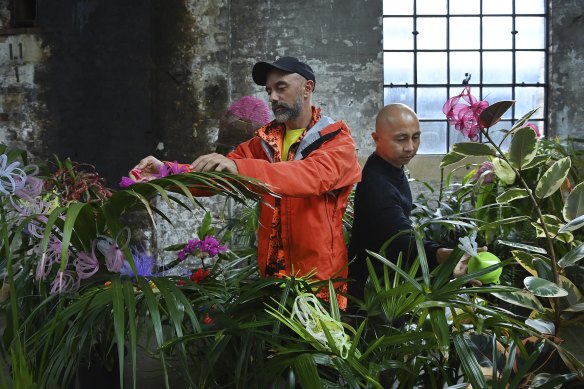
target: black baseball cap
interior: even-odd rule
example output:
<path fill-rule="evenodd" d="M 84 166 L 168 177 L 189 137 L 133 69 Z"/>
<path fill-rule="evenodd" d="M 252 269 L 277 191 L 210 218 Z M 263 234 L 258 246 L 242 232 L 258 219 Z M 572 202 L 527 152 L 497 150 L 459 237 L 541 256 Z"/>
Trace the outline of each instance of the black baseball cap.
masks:
<path fill-rule="evenodd" d="M 304 77 L 305 79 L 315 81 L 315 76 L 311 67 L 307 64 L 298 60 L 296 57 L 290 57 L 281 57 L 272 63 L 264 62 L 259 62 L 254 65 L 252 71 L 252 77 L 255 83 L 262 86 L 265 86 L 268 72 L 273 69 L 278 69 L 287 72 L 296 73 Z"/>

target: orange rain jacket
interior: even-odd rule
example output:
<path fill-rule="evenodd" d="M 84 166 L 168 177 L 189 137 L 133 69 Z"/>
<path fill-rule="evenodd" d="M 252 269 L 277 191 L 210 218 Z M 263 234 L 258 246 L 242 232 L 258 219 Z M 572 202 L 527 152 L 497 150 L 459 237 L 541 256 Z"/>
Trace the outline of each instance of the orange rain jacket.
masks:
<path fill-rule="evenodd" d="M 342 121 L 335 121 L 323 115 L 304 135 L 296 151 L 294 160 L 282 162 L 273 162 L 274 150 L 267 141 L 265 131 L 268 126 L 260 128 L 254 138 L 241 144 L 228 157 L 236 163 L 239 174 L 253 178 L 268 184 L 274 192 L 282 196 L 279 200 L 269 195 L 264 196 L 260 210 L 260 225 L 258 233 L 258 263 L 261 274 L 265 276 L 270 229 L 275 205 L 281 207 L 281 235 L 286 262 L 286 274 L 303 275 L 315 270 L 317 279 L 326 280 L 333 278 L 347 277 L 347 254 L 342 225 L 342 218 L 347 205 L 348 197 L 353 187 L 361 178 L 361 170 L 358 163 L 354 141 L 346 124 Z"/>

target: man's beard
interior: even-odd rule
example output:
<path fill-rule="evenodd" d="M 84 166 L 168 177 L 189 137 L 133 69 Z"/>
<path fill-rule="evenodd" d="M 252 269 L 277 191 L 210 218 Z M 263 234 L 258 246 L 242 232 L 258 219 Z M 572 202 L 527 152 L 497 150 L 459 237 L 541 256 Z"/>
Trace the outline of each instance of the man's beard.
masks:
<path fill-rule="evenodd" d="M 300 115 L 303 107 L 302 95 L 299 93 L 295 102 L 293 106 L 289 106 L 288 104 L 284 103 L 276 103 L 272 104 L 272 109 L 275 117 L 275 121 L 279 123 L 284 123 L 288 121 L 292 120 L 296 118 Z M 277 108 L 284 108 L 284 110 L 277 110 Z"/>

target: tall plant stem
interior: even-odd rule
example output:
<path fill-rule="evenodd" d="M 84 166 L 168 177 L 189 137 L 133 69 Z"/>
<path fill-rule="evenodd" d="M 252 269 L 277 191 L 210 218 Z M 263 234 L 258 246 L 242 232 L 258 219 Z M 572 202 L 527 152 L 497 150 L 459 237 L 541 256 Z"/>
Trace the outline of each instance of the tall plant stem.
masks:
<path fill-rule="evenodd" d="M 523 178 L 519 170 L 518 170 L 511 164 L 498 145 L 494 142 L 485 129 L 481 128 L 481 131 L 483 135 L 496 150 L 498 154 L 512 169 L 518 178 L 522 186 L 526 191 L 540 220 L 540 224 L 543 230 L 545 235 L 553 270 L 554 283 L 560 287 L 560 281 L 557 261 L 552 239 L 545 222 L 538 203 L 531 190 Z M 556 329 L 560 322 L 560 312 L 558 308 L 558 299 L 555 297 L 555 311 L 554 309 Z"/>

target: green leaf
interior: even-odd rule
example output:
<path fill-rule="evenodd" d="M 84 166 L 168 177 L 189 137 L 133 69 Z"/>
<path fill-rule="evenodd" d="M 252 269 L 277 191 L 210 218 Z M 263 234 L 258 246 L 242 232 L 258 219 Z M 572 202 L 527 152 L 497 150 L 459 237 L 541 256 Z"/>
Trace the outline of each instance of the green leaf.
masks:
<path fill-rule="evenodd" d="M 532 161 L 536 154 L 537 150 L 537 137 L 532 128 L 525 127 L 518 130 L 514 135 L 511 142 L 508 155 L 509 163 L 514 167 L 521 170 Z"/>
<path fill-rule="evenodd" d="M 499 101 L 489 106 L 484 110 L 483 110 L 479 116 L 479 124 L 484 128 L 490 128 L 500 120 L 503 115 L 515 102 L 510 100 L 502 100 L 504 101 Z"/>
<path fill-rule="evenodd" d="M 550 236 L 565 243 L 569 243 L 573 241 L 574 237 L 572 233 L 566 232 L 559 233 L 560 227 L 562 226 L 562 222 L 559 218 L 554 215 L 548 214 L 543 215 L 543 220 L 538 218 L 537 223 L 533 222 L 530 224 L 535 228 L 536 232 L 536 236 L 539 238 L 546 238 L 546 235 L 542 225 L 542 223 L 545 223 L 548 232 Z"/>
<path fill-rule="evenodd" d="M 568 292 L 554 283 L 550 281 L 541 278 L 529 276 L 524 279 L 524 283 L 527 289 L 531 292 L 536 296 L 543 297 L 560 297 L 567 296 Z"/>
<path fill-rule="evenodd" d="M 314 360 L 310 354 L 303 354 L 294 359 L 294 370 L 298 378 L 302 388 L 315 389 L 322 389 L 322 381 L 319 376 Z"/>
<path fill-rule="evenodd" d="M 464 142 L 462 143 L 457 143 L 453 145 L 453 152 L 466 156 L 492 156 L 496 155 L 495 149 L 490 146 L 486 144 L 473 142 Z"/>
<path fill-rule="evenodd" d="M 496 202 L 502 204 L 506 204 L 514 200 L 524 198 L 529 196 L 529 194 L 526 189 L 518 188 L 513 188 L 496 197 Z"/>
<path fill-rule="evenodd" d="M 498 178 L 504 183 L 510 185 L 515 181 L 516 177 L 516 173 L 508 163 L 504 160 L 500 158 L 492 158 L 492 162 L 495 168 L 495 173 Z"/>
<path fill-rule="evenodd" d="M 545 310 L 541 303 L 534 294 L 528 291 L 518 290 L 514 292 L 495 292 L 491 294 L 496 297 L 511 304 L 535 310 L 543 313 Z"/>
<path fill-rule="evenodd" d="M 584 361 L 584 338 L 582 335 L 583 327 L 581 321 L 564 320 L 559 328 L 557 336 L 563 340 L 561 347 L 569 352 L 581 363 Z"/>
<path fill-rule="evenodd" d="M 488 386 L 479 364 L 473 352 L 464 337 L 464 333 L 459 332 L 453 335 L 453 342 L 466 377 L 469 381 L 473 388 L 487 388 Z"/>
<path fill-rule="evenodd" d="M 571 250 L 567 253 L 558 261 L 558 265 L 563 268 L 574 265 L 584 257 L 584 243 L 582 243 Z"/>
<path fill-rule="evenodd" d="M 466 157 L 465 155 L 452 151 L 450 152 L 444 156 L 440 163 L 440 167 L 442 168 L 451 165 L 460 161 Z"/>
<path fill-rule="evenodd" d="M 547 171 L 543 174 L 538 183 L 535 192 L 536 196 L 541 199 L 545 198 L 557 191 L 565 180 L 571 167 L 571 161 L 570 157 L 564 157 L 551 165 Z"/>
<path fill-rule="evenodd" d="M 543 163 L 548 163 L 546 162 L 550 159 L 550 155 L 537 155 L 532 159 L 533 160 L 524 166 L 523 165 L 523 170 L 525 170 L 533 168 Z"/>
<path fill-rule="evenodd" d="M 516 242 L 512 242 L 503 240 L 496 241 L 500 244 L 502 244 L 510 247 L 517 248 L 532 252 L 543 254 L 547 254 L 547 252 L 545 249 L 535 246 L 520 243 Z"/>
<path fill-rule="evenodd" d="M 581 182 L 573 188 L 567 199 L 563 209 L 563 216 L 566 221 L 570 221 L 580 216 L 584 215 L 584 182 Z"/>
<path fill-rule="evenodd" d="M 584 226 L 584 215 L 581 215 L 570 221 L 559 229 L 559 233 L 565 232 L 569 232 L 574 231 Z"/>
<path fill-rule="evenodd" d="M 445 309 L 433 307 L 428 309 L 432 327 L 436 336 L 437 341 L 439 346 L 442 351 L 448 351 L 449 346 L 450 342 L 450 337 L 449 326 L 445 314 Z"/>
<path fill-rule="evenodd" d="M 526 127 L 525 126 L 525 124 L 531 117 L 539 108 L 539 107 L 533 109 L 516 122 L 511 129 L 511 133 L 512 132 L 520 128 Z"/>

